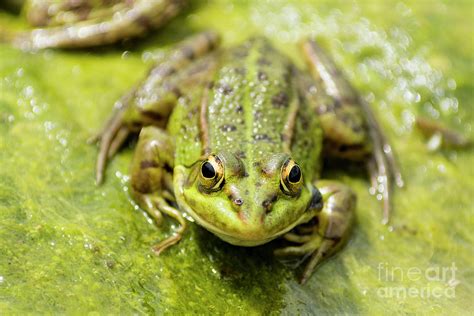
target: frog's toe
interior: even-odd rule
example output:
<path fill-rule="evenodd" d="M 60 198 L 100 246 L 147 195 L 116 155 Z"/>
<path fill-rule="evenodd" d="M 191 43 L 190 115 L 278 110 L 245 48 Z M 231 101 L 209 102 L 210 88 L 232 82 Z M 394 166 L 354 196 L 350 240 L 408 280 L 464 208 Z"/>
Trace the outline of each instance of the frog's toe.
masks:
<path fill-rule="evenodd" d="M 126 124 L 124 124 L 124 115 L 128 107 L 129 106 L 123 106 L 128 104 L 128 100 L 122 100 L 119 107 L 117 105 L 113 114 L 104 127 L 102 131 L 88 140 L 90 142 L 100 142 L 100 147 L 96 167 L 96 183 L 100 185 L 103 181 L 105 169 L 109 159 L 113 157 L 118 150 L 125 141 L 130 133 L 130 130 Z"/>
<path fill-rule="evenodd" d="M 321 261 L 332 254 L 334 249 L 337 248 L 338 240 L 334 239 L 323 239 L 319 247 L 311 254 L 311 257 L 304 270 L 299 283 L 303 284 L 307 281 L 314 271 L 315 269 Z"/>
<path fill-rule="evenodd" d="M 304 256 L 312 253 L 318 249 L 322 241 L 322 237 L 316 234 L 308 236 L 302 236 L 290 233 L 283 236 L 286 240 L 297 243 L 302 244 L 298 246 L 289 246 L 274 250 L 274 254 L 277 256 Z"/>
<path fill-rule="evenodd" d="M 163 252 L 163 251 L 179 242 L 181 240 L 182 236 L 181 234 L 175 234 L 162 241 L 158 244 L 152 247 L 153 252 L 158 256 Z"/>
<path fill-rule="evenodd" d="M 288 241 L 296 243 L 305 243 L 311 240 L 312 236 L 310 235 L 300 235 L 293 233 L 287 233 L 282 237 Z"/>
<path fill-rule="evenodd" d="M 174 228 L 173 234 L 152 247 L 153 252 L 157 255 L 161 255 L 161 252 L 174 245 L 180 241 L 186 229 L 186 222 L 184 218 L 178 210 L 171 206 L 169 204 L 165 199 L 154 194 L 136 194 L 136 198 L 140 205 L 154 220 L 157 226 L 161 225 L 163 221 L 163 214 L 167 215 L 177 221 L 179 225 L 177 228 Z"/>

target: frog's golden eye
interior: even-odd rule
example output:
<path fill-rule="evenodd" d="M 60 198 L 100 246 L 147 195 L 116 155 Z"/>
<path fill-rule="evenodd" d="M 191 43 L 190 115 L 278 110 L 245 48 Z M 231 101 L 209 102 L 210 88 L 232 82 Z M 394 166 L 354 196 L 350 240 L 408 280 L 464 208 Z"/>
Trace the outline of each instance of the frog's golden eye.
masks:
<path fill-rule="evenodd" d="M 222 162 L 218 157 L 214 155 L 210 155 L 207 160 L 203 161 L 200 167 L 200 188 L 208 192 L 212 192 L 220 190 L 224 182 L 224 166 Z"/>
<path fill-rule="evenodd" d="M 302 172 L 300 167 L 296 164 L 294 160 L 288 159 L 282 166 L 281 174 L 280 187 L 282 191 L 286 194 L 295 196 L 300 193 L 303 181 Z"/>

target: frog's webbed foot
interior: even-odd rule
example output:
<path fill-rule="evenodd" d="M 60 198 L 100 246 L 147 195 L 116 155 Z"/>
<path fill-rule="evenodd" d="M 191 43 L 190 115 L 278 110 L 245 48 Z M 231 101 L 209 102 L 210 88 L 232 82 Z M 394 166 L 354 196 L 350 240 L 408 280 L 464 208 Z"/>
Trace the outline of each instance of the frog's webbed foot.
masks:
<path fill-rule="evenodd" d="M 310 40 L 303 43 L 303 50 L 310 71 L 314 79 L 322 84 L 326 94 L 333 100 L 320 102 L 320 95 L 314 96 L 310 93 L 305 93 L 311 102 L 316 104 L 316 111 L 321 119 L 321 124 L 325 133 L 325 143 L 329 145 L 329 154 L 343 158 L 357 160 L 369 156 L 367 166 L 372 186 L 372 191 L 378 192 L 377 198 L 383 200 L 383 223 L 388 223 L 390 214 L 391 202 L 390 200 L 393 180 L 399 187 L 403 187 L 403 180 L 392 149 L 368 104 L 361 99 L 336 66 L 330 57 L 326 55 L 316 42 Z"/>
<path fill-rule="evenodd" d="M 300 280 L 301 284 L 305 283 L 313 273 L 315 269 L 322 260 L 328 257 L 336 251 L 340 242 L 338 239 L 328 239 L 322 237 L 316 233 L 310 236 L 298 236 L 298 241 L 294 241 L 294 236 L 291 241 L 301 243 L 302 240 L 309 240 L 298 246 L 290 246 L 276 250 L 274 254 L 278 256 L 296 256 L 303 257 L 305 261 L 309 255 L 308 262 L 305 267 Z M 283 237 L 288 240 L 287 236 Z"/>
<path fill-rule="evenodd" d="M 163 214 L 167 215 L 175 220 L 179 223 L 179 227 L 174 230 L 172 235 L 163 240 L 157 244 L 153 246 L 152 250 L 156 255 L 160 255 L 162 251 L 166 250 L 168 248 L 177 243 L 181 240 L 183 235 L 186 230 L 186 221 L 180 212 L 175 208 L 171 206 L 168 201 L 161 197 L 155 196 L 155 194 L 143 194 L 138 197 L 137 194 L 135 194 L 138 199 L 139 203 L 142 207 L 154 220 L 157 226 L 161 226 L 163 219 Z"/>
<path fill-rule="evenodd" d="M 310 226 L 306 224 L 295 228 L 294 232 L 288 233 L 283 236 L 285 240 L 298 244 L 275 250 L 275 255 L 280 256 L 303 256 L 304 261 L 308 255 L 310 257 L 300 280 L 301 283 L 306 282 L 320 262 L 334 253 L 344 244 L 348 236 L 353 221 L 356 198 L 354 193 L 346 186 L 335 181 L 320 180 L 316 184 L 323 196 L 323 207 L 321 211 L 317 216 L 318 221 L 314 224 Z"/>

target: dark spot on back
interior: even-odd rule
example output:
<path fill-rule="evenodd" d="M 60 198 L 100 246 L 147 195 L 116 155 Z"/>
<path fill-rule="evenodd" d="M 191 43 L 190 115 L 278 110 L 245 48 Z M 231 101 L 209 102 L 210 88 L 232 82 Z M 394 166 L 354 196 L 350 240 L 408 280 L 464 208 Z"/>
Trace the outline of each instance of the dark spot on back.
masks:
<path fill-rule="evenodd" d="M 235 109 L 236 113 L 243 113 L 244 110 L 242 105 L 238 105 Z"/>
<path fill-rule="evenodd" d="M 253 115 L 255 120 L 257 121 L 258 120 L 262 117 L 262 112 L 259 110 L 255 110 L 257 111 L 254 111 Z"/>
<path fill-rule="evenodd" d="M 284 92 L 279 92 L 279 93 L 273 96 L 271 100 L 273 107 L 278 108 L 288 107 L 288 104 L 289 100 L 288 95 Z"/>
<path fill-rule="evenodd" d="M 253 137 L 255 141 L 267 140 L 271 141 L 271 138 L 266 134 L 255 134 Z"/>
<path fill-rule="evenodd" d="M 230 94 L 233 90 L 233 88 L 229 85 L 226 83 L 219 83 L 216 87 L 219 92 L 225 95 L 226 95 Z"/>
<path fill-rule="evenodd" d="M 223 124 L 225 125 L 222 125 L 218 128 L 223 132 L 231 132 L 236 130 L 237 129 L 235 125 L 227 124 Z"/>

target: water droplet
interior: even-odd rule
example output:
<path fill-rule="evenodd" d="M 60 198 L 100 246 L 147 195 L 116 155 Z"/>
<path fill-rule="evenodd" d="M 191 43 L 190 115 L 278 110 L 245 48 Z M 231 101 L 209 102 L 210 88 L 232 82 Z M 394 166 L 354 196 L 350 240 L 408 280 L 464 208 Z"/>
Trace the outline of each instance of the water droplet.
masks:
<path fill-rule="evenodd" d="M 121 56 L 122 59 L 127 59 L 130 55 L 130 51 L 127 51 L 127 50 L 123 52 Z"/>

